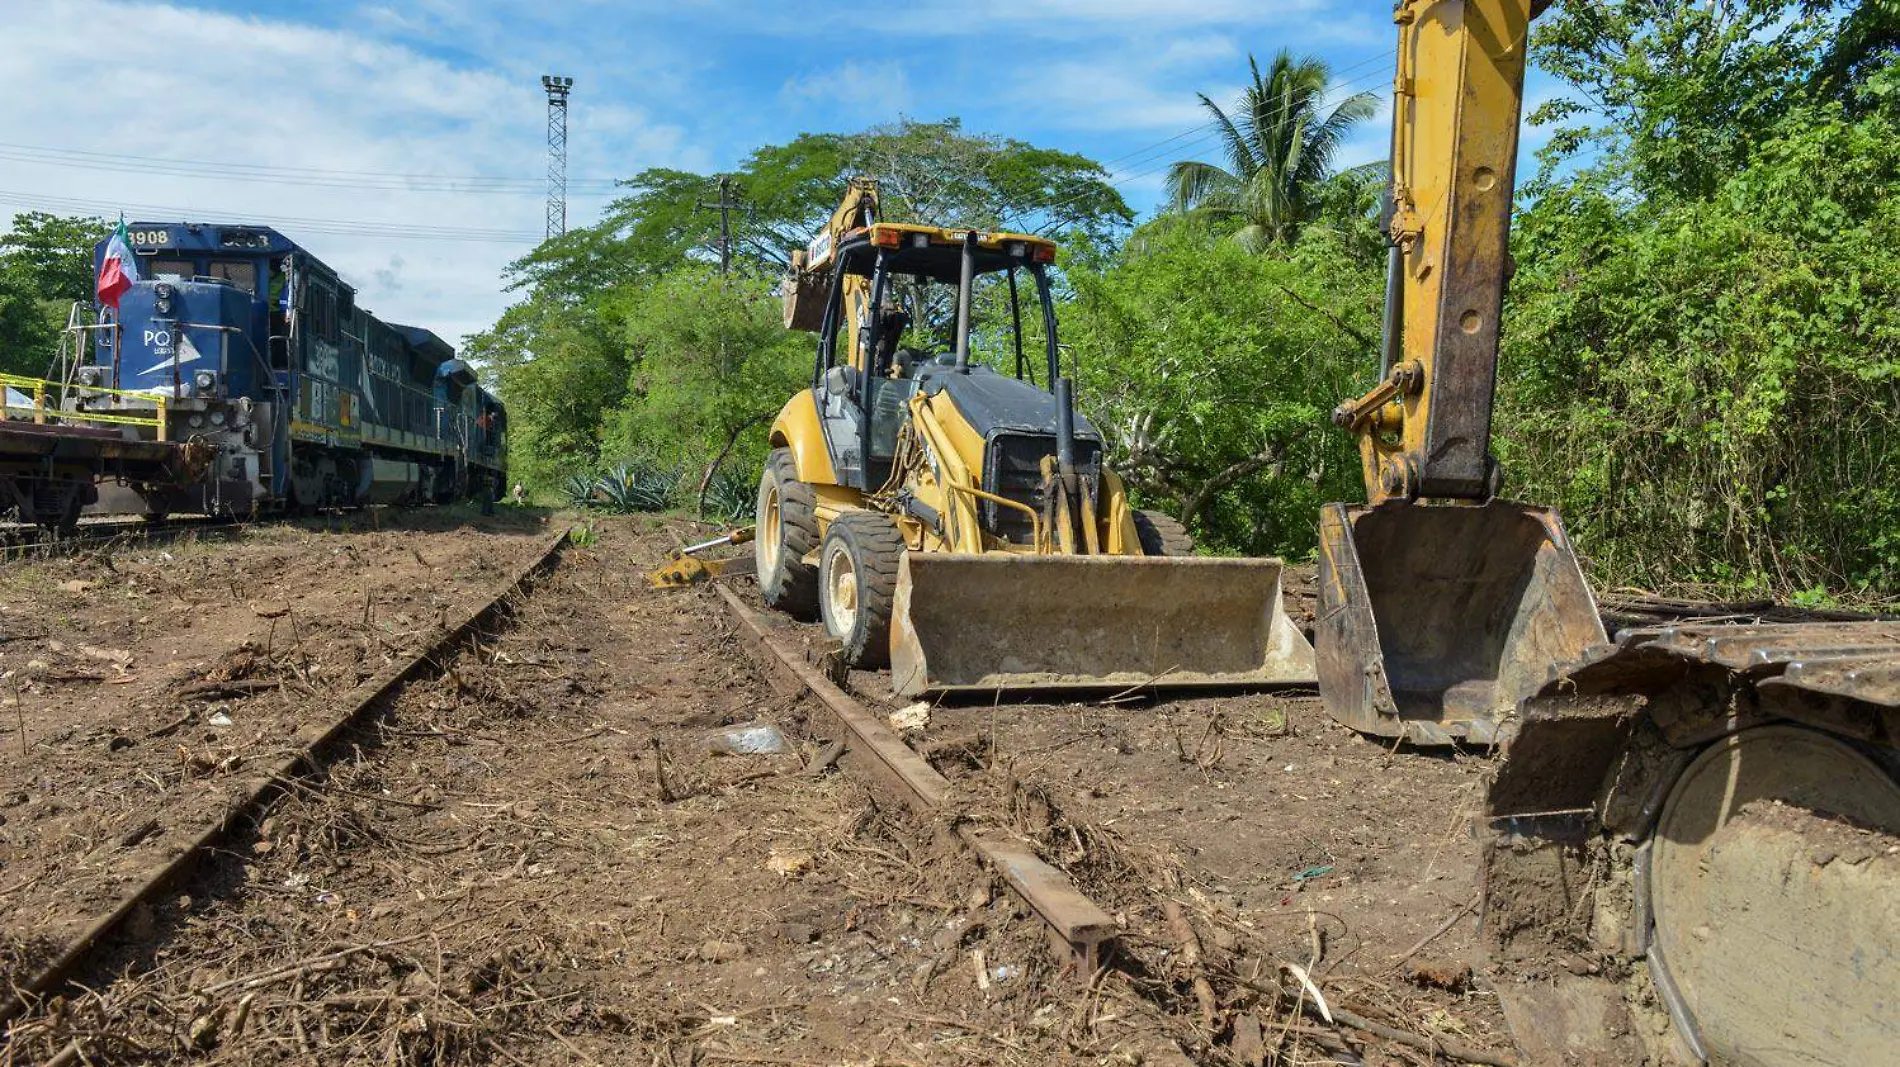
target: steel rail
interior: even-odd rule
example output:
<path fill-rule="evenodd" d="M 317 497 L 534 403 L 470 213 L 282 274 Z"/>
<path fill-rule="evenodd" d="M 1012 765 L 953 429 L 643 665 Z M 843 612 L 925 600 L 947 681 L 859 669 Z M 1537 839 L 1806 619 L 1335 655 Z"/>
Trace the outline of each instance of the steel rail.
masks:
<path fill-rule="evenodd" d="M 1052 936 L 1066 951 L 1076 974 L 1087 981 L 1099 966 L 1102 949 L 1119 929 L 1113 917 L 1078 890 L 1066 874 L 1038 858 L 1028 844 L 1000 831 L 963 819 L 952 804 L 952 784 L 876 716 L 813 666 L 787 634 L 722 585 L 716 587 L 774 685 L 786 694 L 808 689 L 829 710 L 843 732 L 846 747 L 840 761 L 936 824 L 952 823 L 959 837 L 1049 928 Z"/>
<path fill-rule="evenodd" d="M 192 828 L 159 827 L 164 833 L 147 834 L 147 839 L 188 837 L 188 843 L 122 891 L 108 910 L 87 922 L 50 963 L 16 986 L 0 1006 L 0 1023 L 9 1022 L 59 986 L 108 939 L 133 909 L 190 871 L 227 833 L 305 775 L 325 765 L 324 753 L 335 740 L 385 706 L 409 682 L 423 673 L 425 667 L 507 610 L 510 601 L 530 590 L 536 579 L 556 565 L 569 536 L 565 530 L 547 543 L 491 596 L 483 599 L 426 648 L 389 665 L 348 693 L 335 714 L 304 727 L 293 736 L 295 751 L 260 774 L 251 777 L 213 818 Z"/>
<path fill-rule="evenodd" d="M 141 519 L 83 522 L 70 533 L 59 535 L 28 523 L 0 527 L 0 562 L 34 556 L 57 557 L 95 546 L 169 540 L 193 531 L 239 531 L 255 523 L 225 516 L 180 516 L 157 521 Z"/>

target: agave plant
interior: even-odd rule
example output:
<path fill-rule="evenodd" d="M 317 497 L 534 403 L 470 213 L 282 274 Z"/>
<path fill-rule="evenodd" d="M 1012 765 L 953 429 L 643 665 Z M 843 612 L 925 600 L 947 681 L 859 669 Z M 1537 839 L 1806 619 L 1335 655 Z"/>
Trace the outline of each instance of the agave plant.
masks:
<path fill-rule="evenodd" d="M 736 523 L 748 518 L 754 510 L 758 477 L 756 473 L 742 470 L 725 469 L 718 472 L 707 486 L 704 497 L 703 516 L 709 520 Z"/>
<path fill-rule="evenodd" d="M 562 490 L 570 507 L 580 509 L 592 506 L 596 503 L 595 494 L 598 483 L 595 478 L 582 474 L 575 474 L 567 477 L 562 484 Z"/>
<path fill-rule="evenodd" d="M 622 462 L 601 475 L 596 484 L 595 493 L 609 510 L 625 513 L 664 511 L 668 506 L 679 481 L 679 471 L 654 460 L 642 458 Z"/>

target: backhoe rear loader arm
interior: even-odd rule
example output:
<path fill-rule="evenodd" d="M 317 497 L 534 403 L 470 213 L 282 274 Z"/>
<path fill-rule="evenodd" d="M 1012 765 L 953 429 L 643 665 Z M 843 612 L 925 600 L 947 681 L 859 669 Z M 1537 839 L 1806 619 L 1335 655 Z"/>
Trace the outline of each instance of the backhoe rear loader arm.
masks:
<path fill-rule="evenodd" d="M 1498 482 L 1489 446 L 1496 377 L 1500 311 L 1508 270 L 1507 247 L 1529 22 L 1544 5 L 1530 0 L 1401 0 L 1394 17 L 1399 26 L 1391 154 L 1393 210 L 1389 230 L 1399 268 L 1390 273 L 1392 308 L 1387 379 L 1366 396 L 1341 406 L 1334 419 L 1359 435 L 1368 501 L 1426 499 L 1489 500 Z"/>

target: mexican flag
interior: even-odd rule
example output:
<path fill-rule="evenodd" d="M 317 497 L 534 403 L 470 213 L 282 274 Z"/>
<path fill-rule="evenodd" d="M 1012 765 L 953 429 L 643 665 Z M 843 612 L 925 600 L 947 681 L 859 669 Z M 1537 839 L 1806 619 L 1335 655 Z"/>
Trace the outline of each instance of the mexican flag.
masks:
<path fill-rule="evenodd" d="M 131 249 L 122 215 L 116 229 L 109 241 L 100 269 L 96 285 L 96 300 L 117 310 L 121 296 L 135 283 L 140 280 L 135 256 Z"/>

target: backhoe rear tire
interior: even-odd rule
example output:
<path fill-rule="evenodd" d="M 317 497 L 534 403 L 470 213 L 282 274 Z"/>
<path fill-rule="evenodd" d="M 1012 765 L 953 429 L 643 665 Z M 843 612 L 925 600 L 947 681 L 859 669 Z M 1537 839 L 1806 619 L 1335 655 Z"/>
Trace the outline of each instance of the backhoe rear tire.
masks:
<path fill-rule="evenodd" d="M 905 548 L 899 529 L 889 517 L 879 512 L 857 511 L 844 514 L 832 522 L 825 536 L 819 567 L 820 610 L 828 633 L 841 643 L 840 657 L 847 666 L 867 670 L 883 668 L 890 663 L 890 634 L 898 572 Z"/>
<path fill-rule="evenodd" d="M 1194 554 L 1195 543 L 1192 536 L 1182 524 L 1172 517 L 1159 512 L 1134 510 L 1133 516 L 1143 556 L 1190 556 Z"/>
<path fill-rule="evenodd" d="M 765 604 L 806 622 L 818 617 L 818 569 L 802 560 L 818 546 L 819 538 L 814 488 L 799 480 L 790 450 L 774 449 L 767 458 L 757 497 L 754 549 L 757 581 Z"/>

